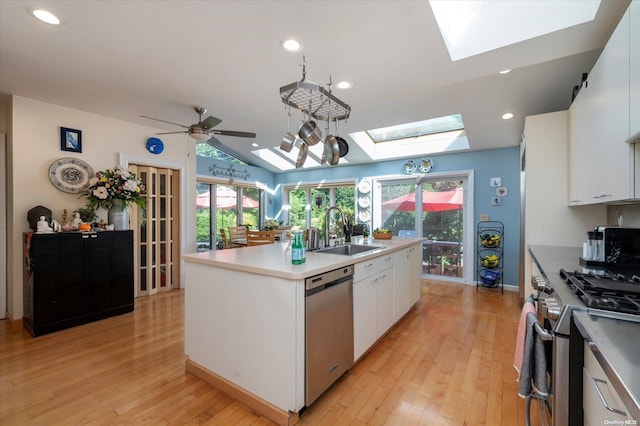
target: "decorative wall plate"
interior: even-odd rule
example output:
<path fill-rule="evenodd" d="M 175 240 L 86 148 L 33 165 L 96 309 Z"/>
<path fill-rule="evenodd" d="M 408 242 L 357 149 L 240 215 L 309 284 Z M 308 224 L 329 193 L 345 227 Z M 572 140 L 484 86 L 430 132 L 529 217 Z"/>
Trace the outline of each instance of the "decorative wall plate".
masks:
<path fill-rule="evenodd" d="M 408 174 L 410 174 L 416 171 L 417 167 L 414 161 L 413 160 L 409 160 L 405 162 L 402 169 L 403 173 Z"/>
<path fill-rule="evenodd" d="M 359 207 L 365 209 L 369 207 L 371 203 L 370 197 L 367 195 L 359 197 L 358 202 Z"/>
<path fill-rule="evenodd" d="M 370 212 L 367 210 L 362 210 L 364 211 L 360 211 L 358 217 L 360 221 L 361 222 L 365 223 L 369 222 L 370 218 Z"/>
<path fill-rule="evenodd" d="M 363 194 L 366 194 L 370 192 L 371 188 L 371 184 L 369 180 L 361 180 L 359 184 L 358 185 L 358 191 Z"/>
<path fill-rule="evenodd" d="M 70 193 L 78 193 L 83 191 L 88 188 L 90 178 L 94 176 L 94 172 L 90 165 L 83 161 L 77 158 L 69 158 L 62 158 L 56 161 L 50 166 L 49 173 L 49 177 L 52 184 L 62 191 Z"/>
<path fill-rule="evenodd" d="M 427 173 L 431 171 L 434 166 L 434 161 L 430 158 L 423 158 L 420 163 L 419 166 L 419 170 L 424 173 Z"/>

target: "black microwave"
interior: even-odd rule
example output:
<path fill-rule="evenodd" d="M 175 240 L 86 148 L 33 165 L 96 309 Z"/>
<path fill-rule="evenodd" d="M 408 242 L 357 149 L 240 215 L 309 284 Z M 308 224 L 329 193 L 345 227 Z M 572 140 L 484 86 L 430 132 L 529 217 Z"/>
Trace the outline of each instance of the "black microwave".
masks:
<path fill-rule="evenodd" d="M 607 265 L 623 268 L 627 268 L 640 269 L 640 228 L 608 227 L 601 227 L 597 229 L 603 233 L 604 257 Z"/>

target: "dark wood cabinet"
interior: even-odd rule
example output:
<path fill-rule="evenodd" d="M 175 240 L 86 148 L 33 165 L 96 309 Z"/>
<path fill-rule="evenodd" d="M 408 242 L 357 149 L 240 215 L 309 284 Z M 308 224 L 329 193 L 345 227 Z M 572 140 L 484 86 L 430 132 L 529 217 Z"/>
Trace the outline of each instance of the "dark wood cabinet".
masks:
<path fill-rule="evenodd" d="M 23 322 L 25 328 L 34 336 L 40 335 L 132 311 L 134 307 L 133 258 L 133 231 L 111 231 L 95 233 L 64 233 L 46 234 L 24 233 L 24 267 L 23 296 L 24 305 Z"/>

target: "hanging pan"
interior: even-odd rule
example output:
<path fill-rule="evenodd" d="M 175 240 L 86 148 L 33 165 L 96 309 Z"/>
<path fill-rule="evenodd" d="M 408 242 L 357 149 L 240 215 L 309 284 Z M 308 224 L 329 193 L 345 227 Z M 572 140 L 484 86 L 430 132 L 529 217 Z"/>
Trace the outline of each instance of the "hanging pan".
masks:
<path fill-rule="evenodd" d="M 339 146 L 339 156 L 340 158 L 344 157 L 348 154 L 349 150 L 349 147 L 347 141 L 343 138 L 339 136 L 335 136 Z M 336 120 L 336 135 L 340 134 L 339 133 L 338 128 L 338 120 Z"/>

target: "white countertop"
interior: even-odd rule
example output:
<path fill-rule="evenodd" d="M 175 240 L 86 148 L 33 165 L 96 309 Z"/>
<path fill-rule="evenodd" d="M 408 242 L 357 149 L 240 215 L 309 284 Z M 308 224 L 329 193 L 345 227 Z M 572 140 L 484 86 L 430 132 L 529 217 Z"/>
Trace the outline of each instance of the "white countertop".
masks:
<path fill-rule="evenodd" d="M 380 246 L 382 248 L 351 256 L 340 255 L 315 252 L 307 252 L 305 264 L 293 265 L 291 261 L 291 251 L 289 242 L 258 246 L 221 250 L 209 251 L 184 255 L 183 259 L 187 262 L 203 264 L 221 268 L 230 269 L 289 279 L 302 279 L 341 267 L 357 263 L 411 246 L 425 240 L 424 238 L 406 237 L 394 237 L 389 240 L 380 240 L 370 239 L 369 246 Z M 362 244 L 362 237 L 353 237 L 353 244 Z"/>

